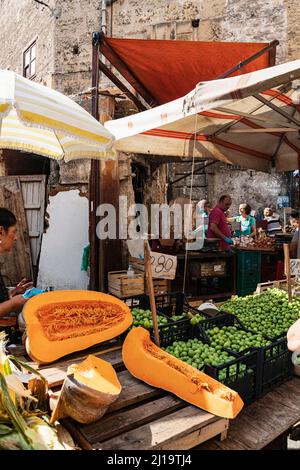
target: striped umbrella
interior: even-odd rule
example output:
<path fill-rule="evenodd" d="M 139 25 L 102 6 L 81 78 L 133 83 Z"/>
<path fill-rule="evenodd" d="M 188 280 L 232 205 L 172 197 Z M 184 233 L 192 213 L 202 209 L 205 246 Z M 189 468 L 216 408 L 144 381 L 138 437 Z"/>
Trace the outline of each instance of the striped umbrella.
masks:
<path fill-rule="evenodd" d="M 53 158 L 58 160 L 64 158 L 66 162 L 71 160 L 83 158 L 99 158 L 113 156 L 112 146 L 114 139 L 111 133 L 107 130 L 83 108 L 66 96 L 54 90 L 24 78 L 14 72 L 0 69 L 0 148 L 21 150 Z"/>
<path fill-rule="evenodd" d="M 200 83 L 187 95 L 155 108 L 117 120 L 107 121 L 104 126 L 116 136 L 115 147 L 118 151 L 184 158 L 192 158 L 217 159 L 226 163 L 237 164 L 245 168 L 267 171 L 275 164 L 279 171 L 286 171 L 300 168 L 300 141 L 299 137 L 300 125 L 300 60 L 295 61 L 242 75 L 223 79 Z"/>

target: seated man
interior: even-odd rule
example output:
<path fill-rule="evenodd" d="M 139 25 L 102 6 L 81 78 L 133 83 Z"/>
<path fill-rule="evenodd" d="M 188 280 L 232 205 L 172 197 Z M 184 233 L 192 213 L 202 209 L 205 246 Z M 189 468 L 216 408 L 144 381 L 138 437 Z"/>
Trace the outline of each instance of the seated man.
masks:
<path fill-rule="evenodd" d="M 276 233 L 282 232 L 282 227 L 281 227 L 278 214 L 275 214 L 273 210 L 268 207 L 264 209 L 264 219 L 267 220 L 267 235 L 274 238 Z"/>

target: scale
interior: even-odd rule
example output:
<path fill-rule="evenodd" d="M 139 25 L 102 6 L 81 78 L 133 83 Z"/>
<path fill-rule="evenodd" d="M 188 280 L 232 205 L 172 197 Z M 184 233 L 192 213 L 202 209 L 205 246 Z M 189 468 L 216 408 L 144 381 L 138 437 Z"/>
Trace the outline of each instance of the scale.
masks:
<path fill-rule="evenodd" d="M 209 316 L 210 317 L 214 317 L 218 315 L 220 311 L 219 310 L 212 300 L 208 300 L 208 301 L 203 303 L 198 307 L 198 311 L 203 312 Z"/>

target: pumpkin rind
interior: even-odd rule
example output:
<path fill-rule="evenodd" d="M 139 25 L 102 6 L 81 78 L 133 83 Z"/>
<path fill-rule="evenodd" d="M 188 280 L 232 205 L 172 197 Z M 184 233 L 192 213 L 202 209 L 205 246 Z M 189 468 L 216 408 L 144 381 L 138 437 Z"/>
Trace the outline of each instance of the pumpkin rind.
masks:
<path fill-rule="evenodd" d="M 54 291 L 40 294 L 28 300 L 24 307 L 23 311 L 26 324 L 27 341 L 26 342 L 28 354 L 36 361 L 42 363 L 48 363 L 73 352 L 85 349 L 94 345 L 111 339 L 121 334 L 129 328 L 133 320 L 130 310 L 126 304 L 120 300 L 110 295 L 94 291 L 76 290 L 68 290 L 64 291 Z M 105 328 L 101 331 L 97 331 L 93 332 L 93 323 L 88 324 L 90 314 L 82 315 L 81 316 L 86 323 L 83 327 L 78 321 L 80 321 L 80 314 L 78 316 L 76 324 L 72 324 L 72 320 L 71 316 L 68 325 L 68 310 L 64 317 L 63 310 L 67 304 L 69 309 L 73 304 L 76 305 L 98 305 L 100 312 L 96 323 L 94 329 L 101 327 L 101 312 L 107 308 L 120 312 L 121 320 L 116 316 L 114 320 L 114 311 L 109 318 L 110 322 L 107 327 L 103 322 Z M 60 316 L 62 319 L 65 335 L 68 336 L 68 332 L 73 330 L 77 334 L 73 337 L 69 337 L 57 339 L 49 339 L 47 327 L 43 313 L 43 309 L 48 310 L 52 306 L 57 310 L 61 309 Z M 53 325 L 49 324 L 55 328 L 56 335 L 59 330 L 60 320 L 56 320 L 54 315 Z M 76 317 L 76 308 L 73 308 L 73 313 Z M 49 316 L 51 321 L 51 309 Z M 103 315 L 104 321 L 107 321 Z"/>
<path fill-rule="evenodd" d="M 66 417 L 70 417 L 79 422 L 85 424 L 91 423 L 101 418 L 107 410 L 110 404 L 114 402 L 118 398 L 121 391 L 121 387 L 116 374 L 111 364 L 90 354 L 83 362 L 77 365 L 73 365 L 68 368 L 67 376 L 63 384 L 60 396 L 51 418 L 52 423 L 61 418 Z M 101 384 L 97 378 L 97 374 L 103 376 L 106 380 L 106 386 L 101 389 Z M 90 386 L 83 382 L 85 373 L 92 377 L 88 382 Z"/>
<path fill-rule="evenodd" d="M 123 343 L 122 354 L 125 365 L 132 375 L 152 386 L 164 389 L 176 395 L 182 399 L 213 414 L 226 418 L 234 418 L 241 410 L 243 406 L 243 402 L 238 393 L 234 391 L 207 375 L 171 355 L 157 347 L 150 339 L 150 333 L 145 329 L 141 327 L 131 329 Z"/>

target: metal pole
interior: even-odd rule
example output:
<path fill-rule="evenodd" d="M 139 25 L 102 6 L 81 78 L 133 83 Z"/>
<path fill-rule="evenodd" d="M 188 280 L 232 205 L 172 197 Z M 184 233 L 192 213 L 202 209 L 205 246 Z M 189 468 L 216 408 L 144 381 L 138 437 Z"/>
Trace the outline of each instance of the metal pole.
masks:
<path fill-rule="evenodd" d="M 100 203 L 100 164 L 99 160 L 93 159 L 91 161 L 91 166 L 89 184 L 89 229 L 90 251 L 90 279 L 89 288 L 92 290 L 99 290 L 99 266 L 100 258 L 99 253 L 100 249 L 99 242 L 96 235 L 96 210 Z M 100 32 L 94 32 L 92 36 L 92 115 L 99 121 L 99 112 L 98 107 L 99 95 L 98 91 L 99 73 L 99 68 L 98 64 L 99 60 Z"/>

